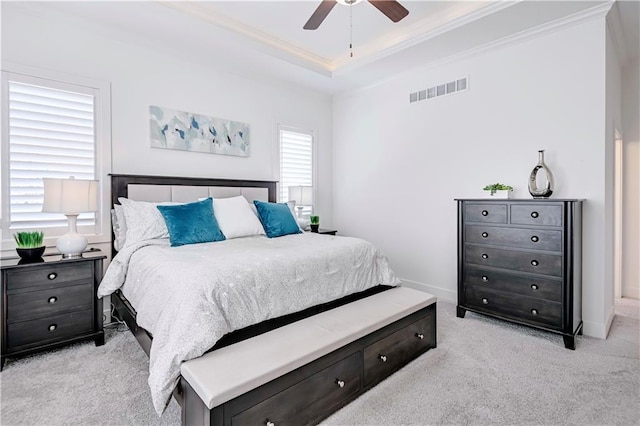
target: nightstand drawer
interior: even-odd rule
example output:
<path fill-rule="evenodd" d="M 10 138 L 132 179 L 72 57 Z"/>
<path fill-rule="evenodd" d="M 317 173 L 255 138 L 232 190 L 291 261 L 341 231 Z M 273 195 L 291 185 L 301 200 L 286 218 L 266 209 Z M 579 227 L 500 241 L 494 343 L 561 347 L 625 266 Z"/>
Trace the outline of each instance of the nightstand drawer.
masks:
<path fill-rule="evenodd" d="M 36 291 L 16 293 L 8 295 L 8 303 L 7 312 L 8 322 L 11 323 L 26 319 L 52 315 L 59 312 L 87 309 L 91 308 L 93 301 L 93 286 L 91 281 L 84 284 L 62 287 L 55 287 Z"/>
<path fill-rule="evenodd" d="M 485 246 L 465 245 L 465 262 L 483 266 L 490 266 L 518 271 L 562 277 L 562 256 L 543 253 L 497 249 Z"/>
<path fill-rule="evenodd" d="M 10 349 L 35 344 L 49 343 L 77 336 L 83 333 L 88 333 L 92 331 L 92 309 L 78 311 L 29 321 L 25 321 L 7 325 L 7 347 Z"/>
<path fill-rule="evenodd" d="M 471 222 L 498 223 L 507 223 L 507 204 L 465 204 L 464 209 L 464 216 L 466 221 Z"/>
<path fill-rule="evenodd" d="M 562 302 L 562 279 L 541 278 L 533 276 L 515 274 L 500 272 L 488 268 L 486 269 L 468 266 L 464 272 L 464 285 L 475 285 L 489 289 L 498 290 L 536 298 L 544 299 L 556 302 Z"/>
<path fill-rule="evenodd" d="M 519 204 L 513 204 L 511 207 L 511 224 L 518 224 L 533 225 L 554 226 L 559 227 L 563 225 L 562 214 L 562 205 L 541 205 Z"/>
<path fill-rule="evenodd" d="M 494 245 L 499 245 L 529 249 L 531 249 L 560 252 L 562 249 L 562 231 L 558 230 L 523 229 L 519 228 L 500 227 L 484 225 L 465 225 L 465 241 L 469 242 Z"/>
<path fill-rule="evenodd" d="M 505 315 L 524 322 L 547 326 L 553 328 L 562 329 L 562 304 L 544 300 L 527 297 L 519 295 L 499 292 L 471 285 L 464 288 L 465 292 L 466 304 L 470 307 L 483 311 Z"/>
<path fill-rule="evenodd" d="M 93 271 L 92 264 L 87 262 L 80 263 L 75 262 L 64 265 L 53 265 L 35 266 L 31 268 L 13 270 L 8 272 L 8 276 L 7 289 L 9 292 L 26 288 L 31 287 L 53 285 L 61 283 L 83 280 L 93 280 Z"/>

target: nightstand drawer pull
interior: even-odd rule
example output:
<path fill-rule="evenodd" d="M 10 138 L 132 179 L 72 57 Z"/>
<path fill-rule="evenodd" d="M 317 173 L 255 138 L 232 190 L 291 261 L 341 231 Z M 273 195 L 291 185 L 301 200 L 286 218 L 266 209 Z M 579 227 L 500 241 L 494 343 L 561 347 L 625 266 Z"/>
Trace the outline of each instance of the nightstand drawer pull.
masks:
<path fill-rule="evenodd" d="M 483 238 L 487 238 L 488 237 L 488 233 L 486 232 L 482 232 L 482 234 L 481 234 Z"/>
<path fill-rule="evenodd" d="M 539 213 L 537 211 L 533 211 L 532 213 L 531 211 L 531 217 L 533 218 L 537 218 L 539 217 Z"/>
<path fill-rule="evenodd" d="M 481 278 L 483 282 L 488 282 L 488 277 L 484 275 L 481 277 Z"/>
<path fill-rule="evenodd" d="M 539 285 L 533 284 L 529 287 L 531 287 L 531 289 L 535 291 L 538 290 L 539 287 L 537 286 Z"/>
<path fill-rule="evenodd" d="M 416 337 L 421 340 L 425 339 L 424 338 L 424 334 L 418 333 L 416 333 Z"/>
<path fill-rule="evenodd" d="M 534 243 L 539 241 L 539 237 L 535 235 L 531 237 L 531 241 L 534 242 Z"/>
<path fill-rule="evenodd" d="M 275 423 L 272 422 L 268 420 L 266 420 L 265 425 L 268 426 L 275 426 Z"/>
<path fill-rule="evenodd" d="M 482 259 L 488 259 L 489 255 L 488 257 L 488 254 L 484 253 L 481 255 Z"/>
<path fill-rule="evenodd" d="M 48 326 L 48 330 L 51 332 L 55 331 L 57 328 L 58 327 L 57 324 L 52 324 Z"/>
<path fill-rule="evenodd" d="M 387 357 L 384 355 L 379 355 L 379 359 L 383 362 L 386 362 L 387 361 Z"/>
<path fill-rule="evenodd" d="M 486 298 L 482 298 L 482 303 L 486 305 L 489 303 L 488 299 Z"/>
<path fill-rule="evenodd" d="M 345 384 L 346 383 L 342 380 L 337 379 L 336 383 L 340 388 L 344 388 Z"/>
<path fill-rule="evenodd" d="M 482 210 L 481 214 L 483 215 L 481 216 L 488 216 L 489 212 L 486 210 Z"/>
<path fill-rule="evenodd" d="M 531 309 L 531 311 L 532 315 L 536 316 L 538 315 L 538 311 L 535 309 Z"/>
<path fill-rule="evenodd" d="M 536 260 L 532 260 L 531 263 L 531 265 L 535 267 L 539 265 L 539 262 Z"/>
<path fill-rule="evenodd" d="M 53 272 L 51 273 L 49 273 L 47 277 L 49 280 L 53 280 L 57 278 L 57 273 Z"/>
<path fill-rule="evenodd" d="M 58 298 L 55 296 L 48 298 L 48 303 L 51 304 L 53 304 L 57 302 Z"/>

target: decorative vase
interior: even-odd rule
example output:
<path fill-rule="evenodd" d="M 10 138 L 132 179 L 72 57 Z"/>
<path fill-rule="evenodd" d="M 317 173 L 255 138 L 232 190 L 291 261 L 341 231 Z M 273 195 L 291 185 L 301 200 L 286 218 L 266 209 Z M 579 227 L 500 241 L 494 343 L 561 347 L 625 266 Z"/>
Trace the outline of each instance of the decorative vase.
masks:
<path fill-rule="evenodd" d="M 42 256 L 45 250 L 45 246 L 34 248 L 15 248 L 19 256 L 26 261 L 31 261 L 41 259 Z"/>
<path fill-rule="evenodd" d="M 532 171 L 529 178 L 528 187 L 529 191 L 533 198 L 547 198 L 552 195 L 554 187 L 553 175 L 551 171 L 546 165 L 544 161 L 544 150 L 539 150 L 538 162 Z M 546 183 L 544 188 L 539 188 L 537 182 L 537 175 L 541 168 L 544 171 L 546 176 Z"/>
<path fill-rule="evenodd" d="M 312 232 L 317 233 L 319 229 L 319 224 L 312 224 L 310 225 L 311 231 Z"/>

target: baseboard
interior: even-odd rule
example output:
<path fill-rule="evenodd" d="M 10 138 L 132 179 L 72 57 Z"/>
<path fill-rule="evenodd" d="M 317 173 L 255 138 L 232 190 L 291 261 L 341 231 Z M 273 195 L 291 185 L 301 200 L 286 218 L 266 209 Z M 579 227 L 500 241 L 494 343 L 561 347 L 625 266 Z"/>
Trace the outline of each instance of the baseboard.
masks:
<path fill-rule="evenodd" d="M 403 286 L 426 292 L 431 294 L 435 296 L 439 299 L 445 300 L 453 303 L 457 303 L 457 291 L 454 291 L 447 289 L 405 279 L 401 279 Z"/>
<path fill-rule="evenodd" d="M 604 323 L 599 323 L 587 321 L 583 321 L 583 334 L 588 336 L 597 338 L 602 339 L 606 339 L 610 330 L 615 314 L 613 305 L 610 310 Z"/>

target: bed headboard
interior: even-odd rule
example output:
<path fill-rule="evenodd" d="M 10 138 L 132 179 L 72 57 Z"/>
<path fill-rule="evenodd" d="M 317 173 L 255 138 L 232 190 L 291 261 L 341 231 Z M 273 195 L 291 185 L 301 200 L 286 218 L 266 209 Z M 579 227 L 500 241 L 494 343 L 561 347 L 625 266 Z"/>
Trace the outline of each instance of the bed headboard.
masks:
<path fill-rule="evenodd" d="M 276 181 L 267 181 L 197 178 L 138 175 L 110 174 L 111 180 L 111 205 L 118 204 L 118 197 L 124 197 L 139 201 L 162 202 L 162 201 L 191 202 L 204 197 L 224 198 L 242 195 L 250 202 L 257 199 L 263 201 L 276 202 Z M 112 243 L 112 257 L 116 253 Z M 112 233 L 112 242 L 114 237 Z"/>

